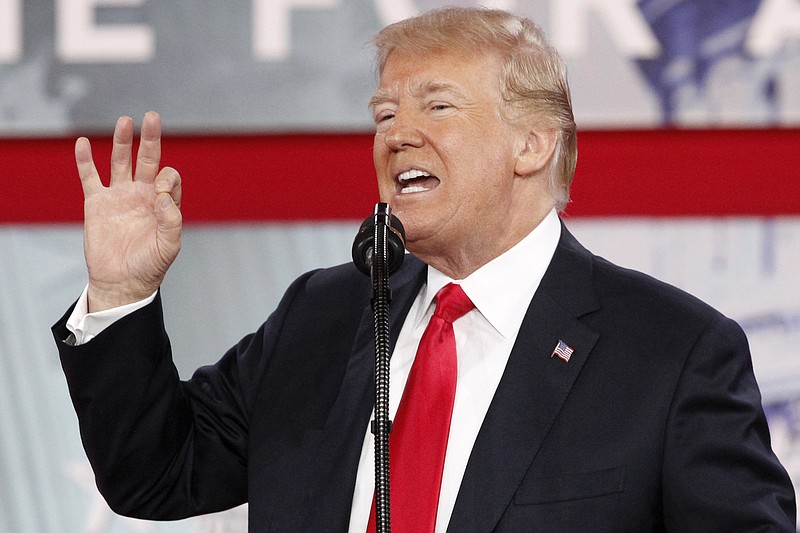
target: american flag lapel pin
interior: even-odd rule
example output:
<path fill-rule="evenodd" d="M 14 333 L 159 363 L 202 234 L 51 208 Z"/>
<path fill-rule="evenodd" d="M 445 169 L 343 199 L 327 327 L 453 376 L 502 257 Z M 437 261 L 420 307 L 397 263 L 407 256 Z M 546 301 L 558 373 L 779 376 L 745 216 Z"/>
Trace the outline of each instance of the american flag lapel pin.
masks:
<path fill-rule="evenodd" d="M 556 356 L 565 361 L 568 362 L 574 350 L 562 340 L 559 340 L 555 348 L 550 357 Z"/>

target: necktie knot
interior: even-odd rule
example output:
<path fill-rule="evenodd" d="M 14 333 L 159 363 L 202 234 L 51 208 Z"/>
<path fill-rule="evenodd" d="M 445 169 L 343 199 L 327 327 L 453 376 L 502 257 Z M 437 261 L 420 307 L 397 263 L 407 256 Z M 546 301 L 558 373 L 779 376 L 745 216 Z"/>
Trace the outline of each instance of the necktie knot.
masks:
<path fill-rule="evenodd" d="M 438 316 L 447 322 L 452 323 L 475 307 L 473 303 L 458 284 L 450 283 L 442 288 L 435 296 L 436 306 L 434 311 L 434 315 Z"/>

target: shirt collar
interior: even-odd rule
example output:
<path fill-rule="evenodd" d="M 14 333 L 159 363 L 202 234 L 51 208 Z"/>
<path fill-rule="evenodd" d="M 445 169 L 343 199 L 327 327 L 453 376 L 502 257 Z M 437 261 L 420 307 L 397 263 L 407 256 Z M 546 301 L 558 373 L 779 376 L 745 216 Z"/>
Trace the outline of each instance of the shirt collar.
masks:
<path fill-rule="evenodd" d="M 447 284 L 453 282 L 460 284 L 477 309 L 496 330 L 505 337 L 511 339 L 515 338 L 531 300 L 540 283 L 556 249 L 561 233 L 561 224 L 554 208 L 529 234 L 509 250 L 478 269 L 463 280 L 454 280 L 429 265 L 427 272 L 427 283 L 423 290 L 421 312 L 417 317 L 415 327 L 424 319 L 436 293 Z"/>

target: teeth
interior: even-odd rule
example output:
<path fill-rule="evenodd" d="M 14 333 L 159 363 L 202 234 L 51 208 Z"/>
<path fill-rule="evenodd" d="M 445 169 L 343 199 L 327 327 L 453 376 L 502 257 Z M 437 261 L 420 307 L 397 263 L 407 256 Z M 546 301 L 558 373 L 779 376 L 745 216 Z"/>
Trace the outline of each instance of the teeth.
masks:
<path fill-rule="evenodd" d="M 430 174 L 426 172 L 416 169 L 412 169 L 401 173 L 398 177 L 399 182 L 406 182 L 412 179 L 425 176 L 430 176 Z"/>
<path fill-rule="evenodd" d="M 403 188 L 400 192 L 403 194 L 415 193 L 420 192 L 427 191 L 428 189 L 424 187 L 416 186 L 408 186 Z"/>

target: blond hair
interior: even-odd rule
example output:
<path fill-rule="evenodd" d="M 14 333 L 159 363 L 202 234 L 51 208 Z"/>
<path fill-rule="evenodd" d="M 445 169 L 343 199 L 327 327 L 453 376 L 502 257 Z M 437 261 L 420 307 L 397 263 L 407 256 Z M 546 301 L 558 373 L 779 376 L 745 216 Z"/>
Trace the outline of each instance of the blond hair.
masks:
<path fill-rule="evenodd" d="M 549 171 L 550 188 L 558 209 L 563 210 L 569 199 L 569 191 L 577 161 L 577 139 L 565 64 L 558 52 L 549 42 L 543 31 L 530 20 L 498 9 L 449 7 L 430 11 L 385 27 L 372 39 L 376 49 L 376 69 L 380 76 L 391 53 L 397 50 L 405 54 L 422 56 L 450 49 L 458 49 L 477 54 L 494 53 L 503 61 L 501 90 L 507 116 L 510 120 L 521 120 L 557 130 L 558 136 Z"/>

